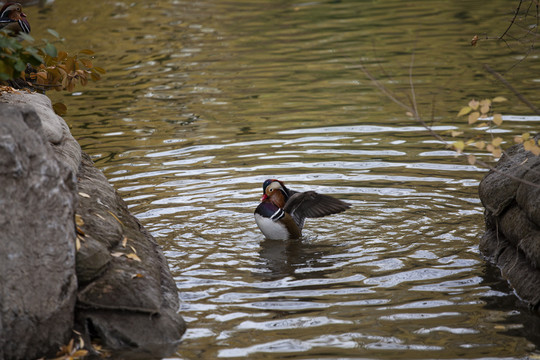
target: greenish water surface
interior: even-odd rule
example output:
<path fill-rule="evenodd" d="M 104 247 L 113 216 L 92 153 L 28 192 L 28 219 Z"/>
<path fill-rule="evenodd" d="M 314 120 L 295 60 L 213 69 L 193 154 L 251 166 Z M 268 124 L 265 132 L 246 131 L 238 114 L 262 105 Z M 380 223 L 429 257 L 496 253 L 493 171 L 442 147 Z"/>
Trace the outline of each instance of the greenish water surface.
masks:
<path fill-rule="evenodd" d="M 508 124 L 507 136 L 537 129 L 538 117 L 511 116 L 530 112 L 481 68 L 484 62 L 503 72 L 515 64 L 524 53 L 523 47 L 508 48 L 504 43 L 488 40 L 473 48 L 469 42 L 474 34 L 500 35 L 511 20 L 514 2 L 452 1 L 244 1 L 240 0 L 80 1 L 57 0 L 46 8 L 30 7 L 26 9 L 36 39 L 47 36 L 46 28 L 53 28 L 66 38 L 64 47 L 75 50 L 89 48 L 97 52 L 95 63 L 109 71 L 101 81 L 78 88 L 74 94 L 49 93 L 55 101 L 64 101 L 70 110 L 65 117 L 74 135 L 164 249 L 179 290 L 181 312 L 189 327 L 174 359 L 248 358 L 253 359 L 512 359 L 538 356 L 540 323 L 480 256 L 477 245 L 483 230 L 483 209 L 477 197 L 477 185 L 485 171 L 456 158 L 370 83 L 359 68 L 361 64 L 381 78 L 384 84 L 401 93 L 409 91 L 409 68 L 414 51 L 413 80 L 421 112 L 439 131 L 467 129 L 465 122 L 456 119 L 456 112 L 472 98 L 504 96 L 512 101 L 498 105 Z M 354 205 L 347 212 L 327 218 L 308 221 L 303 241 L 289 243 L 264 240 L 251 215 L 261 195 L 261 183 L 267 178 L 280 178 L 295 190 L 313 190 L 334 195 Z M 524 94 L 538 103 L 539 63 L 533 54 L 505 76 Z"/>

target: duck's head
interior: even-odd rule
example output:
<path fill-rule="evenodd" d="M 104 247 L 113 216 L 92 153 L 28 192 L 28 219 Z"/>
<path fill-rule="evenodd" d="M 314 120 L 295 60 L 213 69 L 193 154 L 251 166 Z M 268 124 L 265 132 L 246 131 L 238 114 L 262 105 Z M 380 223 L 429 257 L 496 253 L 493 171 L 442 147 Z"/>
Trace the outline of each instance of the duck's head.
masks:
<path fill-rule="evenodd" d="M 288 193 L 287 189 L 282 181 L 275 179 L 267 179 L 263 184 L 263 195 L 261 201 L 269 199 L 280 208 L 283 207 L 288 197 Z"/>
<path fill-rule="evenodd" d="M 19 22 L 20 30 L 25 33 L 30 33 L 30 25 L 27 19 L 26 15 L 22 10 L 22 6 L 20 3 L 12 2 L 7 2 L 0 10 L 0 18 L 7 18 L 15 22 Z"/>

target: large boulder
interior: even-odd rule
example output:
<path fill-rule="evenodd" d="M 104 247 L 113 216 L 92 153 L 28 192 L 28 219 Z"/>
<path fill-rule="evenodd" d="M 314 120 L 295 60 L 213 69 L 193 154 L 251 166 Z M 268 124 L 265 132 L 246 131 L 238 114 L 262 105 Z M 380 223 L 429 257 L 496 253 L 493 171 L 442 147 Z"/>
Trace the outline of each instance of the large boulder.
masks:
<path fill-rule="evenodd" d="M 61 344 L 67 344 L 74 328 L 83 334 L 87 348 L 92 351 L 91 341 L 99 338 L 101 344 L 125 359 L 129 356 L 155 358 L 167 356 L 175 350 L 185 329 L 184 321 L 178 313 L 179 302 L 176 286 L 160 247 L 134 216 L 130 214 L 125 203 L 72 137 L 64 120 L 53 112 L 49 99 L 42 94 L 3 93 L 0 99 L 0 173 L 2 181 L 0 192 L 0 223 L 4 232 L 0 235 L 0 359 L 30 359 L 54 353 Z"/>
<path fill-rule="evenodd" d="M 0 110 L 0 226 L 0 333 L 0 359 L 32 359 L 55 350 L 68 341 L 72 333 L 77 285 L 75 270 L 75 229 L 73 218 L 77 200 L 74 174 L 69 167 L 58 161 L 50 145 L 43 137 L 45 130 L 35 111 L 29 106 L 17 106 L 2 104 Z"/>
<path fill-rule="evenodd" d="M 495 168 L 488 173 L 481 182 L 479 188 L 480 199 L 485 208 L 486 231 L 480 241 L 480 250 L 490 261 L 498 266 L 518 295 L 532 307 L 537 309 L 540 303 L 540 157 L 524 149 L 522 145 L 514 145 L 501 158 Z"/>

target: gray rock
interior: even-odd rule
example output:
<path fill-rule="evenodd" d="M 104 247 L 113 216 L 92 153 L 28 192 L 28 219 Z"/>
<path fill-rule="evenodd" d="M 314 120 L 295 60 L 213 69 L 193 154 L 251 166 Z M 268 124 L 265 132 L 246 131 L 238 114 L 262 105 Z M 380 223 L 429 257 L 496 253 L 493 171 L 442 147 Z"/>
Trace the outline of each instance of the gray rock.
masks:
<path fill-rule="evenodd" d="M 479 191 L 480 198 L 486 209 L 485 215 L 486 231 L 482 237 L 479 246 L 480 250 L 489 260 L 500 268 L 504 276 L 520 297 L 534 308 L 538 308 L 540 304 L 540 205 L 540 157 L 524 150 L 523 145 L 516 145 L 511 147 L 498 163 L 495 168 L 486 175 L 480 184 Z"/>
<path fill-rule="evenodd" d="M 0 240 L 0 359 L 29 359 L 54 354 L 60 345 L 68 343 L 74 327 L 82 332 L 87 347 L 91 350 L 91 341 L 98 338 L 104 346 L 125 358 L 129 357 L 157 358 L 167 356 L 175 350 L 185 330 L 185 323 L 177 312 L 179 304 L 176 286 L 160 247 L 134 216 L 130 214 L 126 205 L 101 172 L 95 168 L 89 156 L 83 153 L 62 118 L 54 114 L 49 99 L 42 95 L 21 92 L 1 95 L 0 100 L 0 221 L 3 230 Z"/>
<path fill-rule="evenodd" d="M 78 294 L 77 310 L 77 323 L 86 333 L 99 337 L 107 348 L 117 351 L 122 351 L 131 348 L 137 348 L 158 357 L 166 356 L 175 350 L 185 329 L 185 325 L 182 319 L 176 312 L 179 306 L 176 285 L 169 271 L 165 257 L 153 238 L 129 212 L 124 202 L 110 185 L 102 173 L 94 167 L 89 157 L 84 153 L 79 173 L 79 205 L 76 212 L 85 222 L 81 227 L 84 234 L 81 249 L 85 246 L 92 248 L 98 246 L 103 255 L 104 270 L 97 270 L 91 282 L 81 287 Z M 81 259 L 81 250 L 77 255 L 77 264 Z M 105 254 L 102 249 L 108 249 Z"/>
<path fill-rule="evenodd" d="M 68 167 L 57 161 L 55 154 L 42 137 L 43 131 L 40 120 L 31 107 L 0 104 L 0 203 L 0 305 L 0 359 L 33 359 L 56 350 L 68 341 L 72 333 L 77 285 L 75 270 L 75 231 L 73 219 L 76 202 L 75 180 L 72 172 Z"/>

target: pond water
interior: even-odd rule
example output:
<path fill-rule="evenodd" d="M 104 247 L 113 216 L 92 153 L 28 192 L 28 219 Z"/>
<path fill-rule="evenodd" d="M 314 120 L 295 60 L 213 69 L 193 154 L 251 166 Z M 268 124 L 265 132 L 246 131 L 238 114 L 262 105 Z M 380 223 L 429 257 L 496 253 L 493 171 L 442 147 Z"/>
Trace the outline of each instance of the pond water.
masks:
<path fill-rule="evenodd" d="M 65 118 L 75 136 L 164 249 L 178 287 L 182 314 L 189 327 L 174 359 L 255 358 L 320 359 L 539 358 L 540 320 L 519 301 L 496 270 L 485 263 L 476 247 L 483 230 L 483 211 L 476 188 L 485 171 L 457 158 L 369 82 L 361 70 L 362 64 L 401 96 L 408 91 L 411 56 L 414 52 L 413 80 L 420 111 L 438 132 L 468 129 L 455 115 L 471 98 L 505 96 L 511 101 L 497 105 L 508 124 L 505 137 L 536 129 L 538 118 L 507 115 L 530 112 L 481 68 L 484 62 L 503 72 L 513 66 L 525 52 L 494 41 L 482 41 L 474 48 L 469 45 L 473 34 L 500 35 L 512 17 L 513 1 L 450 1 L 329 1 L 241 0 L 79 1 L 57 0 L 47 7 L 26 9 L 36 39 L 47 37 L 46 28 L 53 28 L 66 38 L 63 47 L 73 50 L 89 48 L 97 52 L 95 63 L 109 71 L 101 81 L 78 88 L 74 94 L 49 93 L 54 101 L 62 101 L 70 108 Z M 262 193 L 262 181 L 276 177 L 295 190 L 315 190 L 351 202 L 351 210 L 327 218 L 308 220 L 302 241 L 266 241 L 255 225 L 252 213 Z M 504 76 L 533 101 L 538 101 L 539 63 L 532 55 Z"/>

